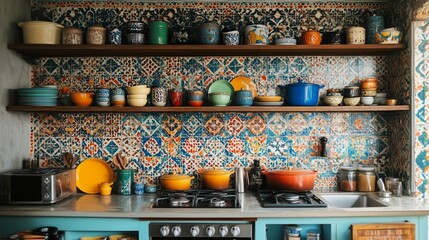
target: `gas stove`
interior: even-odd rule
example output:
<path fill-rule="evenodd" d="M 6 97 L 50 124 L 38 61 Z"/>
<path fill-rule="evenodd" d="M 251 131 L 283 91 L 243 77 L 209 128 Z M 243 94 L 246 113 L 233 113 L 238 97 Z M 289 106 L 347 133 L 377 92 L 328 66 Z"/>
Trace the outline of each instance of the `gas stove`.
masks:
<path fill-rule="evenodd" d="M 235 189 L 229 189 L 227 190 L 199 190 L 177 191 L 168 191 L 164 190 L 158 192 L 153 207 L 156 208 L 240 208 L 240 202 Z"/>
<path fill-rule="evenodd" d="M 271 208 L 279 207 L 286 208 L 311 208 L 322 207 L 326 207 L 328 205 L 310 191 L 302 192 L 283 191 L 271 190 L 262 190 L 258 192 L 258 198 L 260 202 L 262 207 Z"/>

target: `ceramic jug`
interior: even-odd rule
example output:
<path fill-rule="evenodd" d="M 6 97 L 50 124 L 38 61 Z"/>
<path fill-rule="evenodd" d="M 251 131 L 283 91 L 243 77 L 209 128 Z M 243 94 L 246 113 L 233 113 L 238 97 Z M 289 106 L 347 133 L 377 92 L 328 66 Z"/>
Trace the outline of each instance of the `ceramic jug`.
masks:
<path fill-rule="evenodd" d="M 322 36 L 321 36 L 320 32 L 310 29 L 309 30 L 303 33 L 301 37 L 301 41 L 303 44 L 310 45 L 320 45 L 322 40 Z"/>
<path fill-rule="evenodd" d="M 365 32 L 366 32 L 365 28 L 361 27 L 350 27 L 347 32 L 347 44 L 365 44 Z"/>

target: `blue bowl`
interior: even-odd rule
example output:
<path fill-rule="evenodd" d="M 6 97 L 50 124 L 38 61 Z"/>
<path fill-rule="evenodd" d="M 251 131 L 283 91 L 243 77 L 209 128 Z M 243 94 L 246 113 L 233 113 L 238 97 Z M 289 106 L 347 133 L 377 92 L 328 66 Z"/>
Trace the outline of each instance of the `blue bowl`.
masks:
<path fill-rule="evenodd" d="M 253 97 L 239 97 L 236 99 L 237 105 L 242 106 L 251 106 L 253 103 Z"/>

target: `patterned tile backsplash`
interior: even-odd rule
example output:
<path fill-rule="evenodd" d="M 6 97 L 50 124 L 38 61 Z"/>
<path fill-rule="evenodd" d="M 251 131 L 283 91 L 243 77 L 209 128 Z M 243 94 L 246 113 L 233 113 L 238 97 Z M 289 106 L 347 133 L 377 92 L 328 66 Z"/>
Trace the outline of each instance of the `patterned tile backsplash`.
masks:
<path fill-rule="evenodd" d="M 153 183 L 159 175 L 177 169 L 180 173 L 194 174 L 197 169 L 214 166 L 232 168 L 236 165 L 249 166 L 253 159 L 260 159 L 263 165 L 272 170 L 289 166 L 318 169 L 317 190 L 337 190 L 337 172 L 339 167 L 353 164 L 374 165 L 382 172 L 389 164 L 391 135 L 387 124 L 392 114 L 366 113 L 186 113 L 179 114 L 166 113 L 51 114 L 37 113 L 31 116 L 31 156 L 47 159 L 41 162 L 46 166 L 61 164 L 60 153 L 68 151 L 80 155 L 80 161 L 90 157 L 102 158 L 111 164 L 112 156 L 122 151 L 129 159 L 128 167 L 136 169 L 138 173 L 135 179 Z M 292 57 L 156 57 L 42 58 L 33 66 L 31 78 L 32 85 L 52 84 L 69 87 L 73 90 L 92 91 L 101 86 L 121 87 L 139 84 L 160 85 L 168 88 L 205 89 L 214 81 L 221 79 L 228 80 L 240 75 L 250 76 L 257 85 L 259 94 L 281 94 L 278 87 L 295 81 L 299 76 L 306 81 L 325 85 L 320 94 L 324 94 L 328 88 L 341 88 L 347 85 L 357 85 L 361 79 L 373 76 L 378 77 L 379 91 L 390 91 L 405 102 L 407 94 L 396 90 L 402 87 L 390 82 L 390 59 L 384 56 L 328 57 L 320 56 Z M 313 25 L 325 29 L 362 24 L 365 16 L 374 13 L 384 14 L 387 3 L 201 3 L 132 3 L 110 2 L 60 2 L 32 1 L 32 19 L 54 21 L 69 26 L 84 28 L 96 23 L 110 28 L 134 20 L 148 21 L 152 16 L 160 16 L 169 22 L 173 29 L 187 28 L 192 29 L 201 23 L 212 18 L 226 27 L 242 27 L 250 23 L 262 23 L 269 26 L 271 41 L 279 36 L 287 35 L 296 36 L 299 31 Z M 319 139 L 323 136 L 328 138 L 328 158 L 319 157 Z"/>

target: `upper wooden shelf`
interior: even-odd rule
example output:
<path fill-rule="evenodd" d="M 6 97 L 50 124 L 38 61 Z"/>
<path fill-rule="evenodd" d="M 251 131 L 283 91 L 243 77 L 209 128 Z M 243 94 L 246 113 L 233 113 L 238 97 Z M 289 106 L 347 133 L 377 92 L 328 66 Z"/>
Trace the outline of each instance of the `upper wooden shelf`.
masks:
<path fill-rule="evenodd" d="M 40 112 L 63 113 L 72 113 L 76 112 L 85 113 L 152 113 L 156 112 L 163 113 L 178 113 L 201 112 L 211 113 L 226 112 L 386 112 L 409 111 L 411 106 L 407 105 L 397 105 L 395 106 L 379 105 L 377 106 L 339 106 L 335 107 L 327 106 L 311 106 L 307 107 L 303 106 L 254 106 L 248 107 L 234 106 L 216 107 L 212 106 L 194 107 L 187 106 L 177 107 L 156 107 L 152 106 L 138 107 L 132 107 L 128 106 L 122 107 L 107 107 L 91 106 L 87 107 L 67 106 L 54 106 L 50 107 L 36 106 L 7 106 L 6 111 L 27 112 Z"/>
<path fill-rule="evenodd" d="M 35 44 L 9 44 L 8 48 L 13 50 L 27 58 L 50 57 L 133 57 L 180 56 L 349 56 L 366 55 L 370 56 L 379 55 L 389 55 L 406 49 L 405 44 L 379 45 L 381 44 L 348 45 L 344 44 L 338 45 L 260 45 L 238 45 L 234 46 L 228 45 L 89 45 L 85 44 L 79 45 L 57 45 Z"/>

